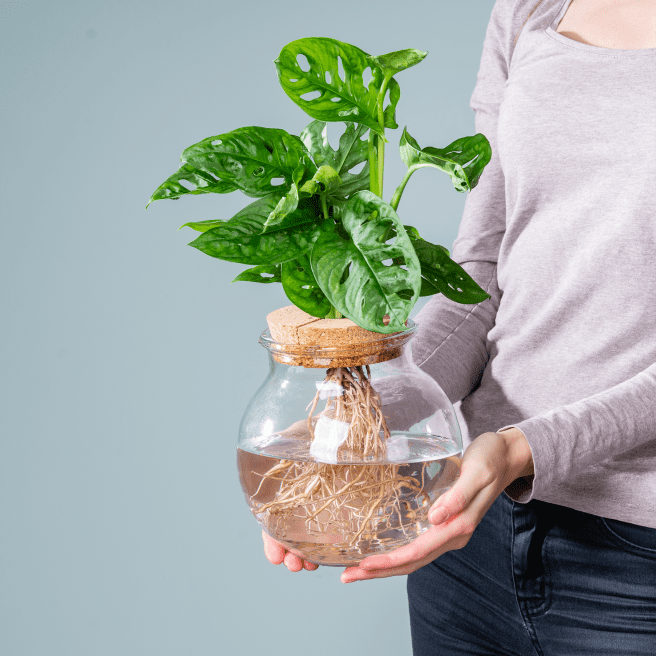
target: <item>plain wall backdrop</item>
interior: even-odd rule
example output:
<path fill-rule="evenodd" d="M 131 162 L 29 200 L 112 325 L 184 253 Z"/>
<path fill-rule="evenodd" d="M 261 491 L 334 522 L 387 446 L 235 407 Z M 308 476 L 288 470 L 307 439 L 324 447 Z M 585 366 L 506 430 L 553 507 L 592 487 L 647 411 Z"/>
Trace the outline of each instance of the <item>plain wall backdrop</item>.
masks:
<path fill-rule="evenodd" d="M 430 52 L 421 64 L 397 75 L 402 94 L 397 110 L 398 130 L 387 130 L 385 197 L 387 201 L 405 172 L 397 148 L 403 126 L 424 146 L 442 147 L 476 131 L 469 106 L 493 1 L 279 1 L 31 0 L 0 3 L 0 210 L 0 413 L 0 652 L 5 656 L 204 656 L 226 654 L 406 656 L 412 653 L 404 577 L 343 585 L 339 567 L 292 573 L 265 560 L 259 526 L 247 508 L 238 480 L 235 459 L 237 431 L 243 410 L 267 373 L 267 355 L 257 340 L 269 311 L 288 303 L 279 284 L 229 283 L 246 266 L 215 260 L 186 245 L 197 233 L 177 228 L 185 222 L 230 217 L 252 200 L 241 194 L 194 196 L 145 206 L 150 194 L 178 167 L 181 151 L 204 138 L 249 125 L 282 128 L 297 135 L 312 120 L 281 90 L 273 62 L 284 45 L 303 36 L 327 36 L 351 43 L 374 55 L 411 47 Z M 423 168 L 410 179 L 397 213 L 431 241 L 452 248 L 465 202 L 445 173 Z"/>

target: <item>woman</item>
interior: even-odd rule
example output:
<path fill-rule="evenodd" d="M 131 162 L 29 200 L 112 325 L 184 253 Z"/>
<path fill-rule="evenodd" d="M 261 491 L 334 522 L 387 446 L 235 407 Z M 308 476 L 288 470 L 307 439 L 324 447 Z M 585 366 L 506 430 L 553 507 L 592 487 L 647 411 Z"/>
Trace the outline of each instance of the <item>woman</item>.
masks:
<path fill-rule="evenodd" d="M 459 306 L 438 295 L 429 301 L 416 318 L 421 330 L 413 341 L 413 358 L 439 383 L 457 407 L 466 447 L 460 480 L 432 506 L 429 518 L 434 526 L 409 545 L 384 556 L 372 556 L 341 574 L 344 582 L 407 574 L 414 656 L 445 654 L 635 655 L 656 653 L 656 275 L 653 264 L 656 242 L 656 0 L 497 0 L 492 11 L 471 106 L 476 115 L 476 130 L 489 138 L 494 154 L 477 187 L 468 195 L 452 257 L 492 296 L 486 303 Z M 264 535 L 266 557 L 293 570 L 314 569 Z"/>

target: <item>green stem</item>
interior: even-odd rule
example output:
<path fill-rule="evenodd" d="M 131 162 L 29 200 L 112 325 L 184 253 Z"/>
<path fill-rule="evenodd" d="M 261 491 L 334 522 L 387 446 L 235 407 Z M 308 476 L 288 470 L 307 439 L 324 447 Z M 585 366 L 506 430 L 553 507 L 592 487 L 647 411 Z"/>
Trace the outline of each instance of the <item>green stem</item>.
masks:
<path fill-rule="evenodd" d="M 377 98 L 377 105 L 378 123 L 383 135 L 377 135 L 378 155 L 377 167 L 378 189 L 377 193 L 382 200 L 383 197 L 384 160 L 385 141 L 384 136 L 385 131 L 384 122 L 384 113 L 383 106 L 388 84 L 393 74 L 389 73 L 385 76 Z"/>
<path fill-rule="evenodd" d="M 320 194 L 321 204 L 324 217 L 324 219 L 328 219 L 329 217 L 328 208 L 325 194 Z"/>
<path fill-rule="evenodd" d="M 343 318 L 343 316 L 335 307 L 331 305 L 331 308 L 329 312 L 326 316 L 325 318 L 328 319 L 336 319 Z"/>
<path fill-rule="evenodd" d="M 394 194 L 390 203 L 391 207 L 396 211 L 401 198 L 401 196 L 409 179 L 412 174 L 416 169 L 415 167 L 408 168 L 404 177 L 400 184 L 397 188 Z"/>
<path fill-rule="evenodd" d="M 378 135 L 378 171 L 377 175 L 378 179 L 378 194 L 381 199 L 383 198 L 383 188 L 384 166 L 384 138 Z"/>
<path fill-rule="evenodd" d="M 378 193 L 377 172 L 377 163 L 375 143 L 376 133 L 371 129 L 369 130 L 368 147 L 368 157 L 370 172 L 370 191 L 377 194 Z"/>

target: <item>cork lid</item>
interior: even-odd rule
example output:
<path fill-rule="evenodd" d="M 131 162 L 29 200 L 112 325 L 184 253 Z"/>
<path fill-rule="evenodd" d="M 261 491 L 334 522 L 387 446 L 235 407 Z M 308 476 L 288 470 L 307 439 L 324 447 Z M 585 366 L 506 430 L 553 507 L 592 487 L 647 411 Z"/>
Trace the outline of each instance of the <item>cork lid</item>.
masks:
<path fill-rule="evenodd" d="M 387 334 L 383 334 L 367 330 L 362 328 L 349 319 L 321 319 L 304 312 L 292 304 L 274 311 L 267 315 L 270 336 L 263 332 L 260 342 L 272 352 L 274 359 L 279 362 L 292 365 L 319 368 L 346 366 L 360 366 L 390 360 L 400 356 L 402 345 L 409 339 L 416 329 L 416 325 L 410 319 L 406 323 L 408 330 Z"/>

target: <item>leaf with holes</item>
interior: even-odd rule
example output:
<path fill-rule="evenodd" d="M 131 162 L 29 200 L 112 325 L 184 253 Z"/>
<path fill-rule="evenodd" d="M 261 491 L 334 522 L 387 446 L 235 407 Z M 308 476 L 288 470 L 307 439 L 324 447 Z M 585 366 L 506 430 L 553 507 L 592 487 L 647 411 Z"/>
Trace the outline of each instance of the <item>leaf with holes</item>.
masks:
<path fill-rule="evenodd" d="M 265 221 L 276 205 L 280 197 L 276 195 L 270 195 L 252 203 L 223 224 L 204 232 L 189 244 L 207 254 L 219 259 L 253 265 L 273 265 L 297 258 L 309 251 L 321 231 L 316 205 L 311 198 L 299 203 L 299 207 L 279 224 L 270 228 L 262 235 Z"/>
<path fill-rule="evenodd" d="M 428 296 L 441 293 L 451 300 L 463 304 L 476 304 L 491 297 L 485 292 L 462 267 L 450 258 L 446 249 L 415 236 L 416 230 L 407 231 L 421 266 L 422 283 L 420 296 Z"/>
<path fill-rule="evenodd" d="M 342 224 L 352 241 L 344 239 L 334 231 L 323 230 L 314 245 L 310 257 L 313 272 L 321 288 L 333 305 L 344 315 L 363 328 L 382 333 L 390 333 L 406 329 L 404 323 L 419 295 L 421 284 L 420 265 L 410 239 L 392 207 L 370 191 L 360 191 L 350 197 L 343 207 Z M 384 323 L 385 314 L 389 316 L 389 324 Z"/>
<path fill-rule="evenodd" d="M 340 137 L 337 151 L 333 150 L 329 143 L 327 134 L 328 124 L 324 121 L 312 121 L 301 133 L 300 137 L 309 151 L 315 163 L 319 166 L 328 165 L 334 169 L 341 179 L 342 184 L 329 195 L 333 198 L 345 198 L 358 191 L 369 189 L 369 175 L 367 127 L 350 122 L 345 122 L 345 130 Z M 351 170 L 364 162 L 364 166 L 359 173 L 352 173 Z"/>
<path fill-rule="evenodd" d="M 379 125 L 377 113 L 377 97 L 383 81 L 383 74 L 380 68 L 368 60 L 368 54 L 355 46 L 334 39 L 319 37 L 312 37 L 293 41 L 283 48 L 275 62 L 280 83 L 286 94 L 310 116 L 321 121 L 350 121 L 364 125 L 383 136 L 383 131 Z M 366 88 L 364 81 L 364 73 L 367 68 L 371 68 L 372 77 Z M 303 56 L 310 67 L 304 71 L 297 59 Z M 339 69 L 340 61 L 344 70 L 341 74 Z M 314 97 L 306 99 L 306 94 Z"/>
<path fill-rule="evenodd" d="M 274 193 L 285 192 L 291 188 L 293 172 L 302 164 L 311 176 L 316 170 L 301 139 L 280 129 L 251 126 L 237 129 L 227 133 L 208 138 L 186 149 L 181 156 L 182 167 L 155 191 L 150 201 L 168 198 L 177 198 L 186 194 L 215 192 L 225 193 L 239 189 L 248 196 L 258 198 Z M 181 179 L 197 185 L 196 189 L 187 189 L 180 184 Z M 280 185 L 273 184 L 272 180 L 283 180 Z"/>
<path fill-rule="evenodd" d="M 243 281 L 263 283 L 281 282 L 281 265 L 260 265 L 244 271 L 234 278 L 232 282 Z"/>
<path fill-rule="evenodd" d="M 423 167 L 432 167 L 445 171 L 451 178 L 455 188 L 459 192 L 469 191 L 476 186 L 485 166 L 489 163 L 491 156 L 491 147 L 486 137 L 480 133 L 473 136 L 465 137 L 456 140 L 443 149 L 428 147 L 421 149 L 415 139 L 404 129 L 400 142 L 400 154 L 405 164 L 412 170 Z"/>
<path fill-rule="evenodd" d="M 227 180 L 218 179 L 210 173 L 187 164 L 183 164 L 176 173 L 169 177 L 152 195 L 146 207 L 156 200 L 165 199 L 175 199 L 188 194 L 221 193 L 229 193 L 238 189 L 237 185 Z M 188 186 L 182 185 L 185 181 Z"/>
<path fill-rule="evenodd" d="M 304 255 L 296 260 L 284 262 L 281 266 L 281 280 L 285 294 L 291 302 L 302 310 L 315 317 L 324 318 L 330 312 L 331 304 L 319 286 L 312 271 L 309 257 Z"/>

